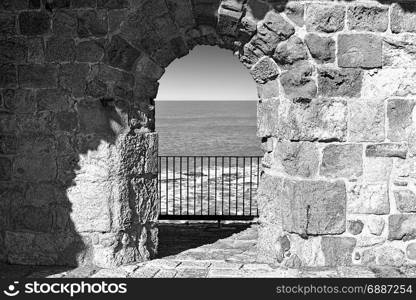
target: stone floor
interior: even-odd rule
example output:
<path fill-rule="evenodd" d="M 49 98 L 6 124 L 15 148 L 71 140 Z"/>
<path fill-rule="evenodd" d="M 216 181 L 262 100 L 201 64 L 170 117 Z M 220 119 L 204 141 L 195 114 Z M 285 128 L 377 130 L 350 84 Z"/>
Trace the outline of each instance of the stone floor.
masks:
<path fill-rule="evenodd" d="M 294 269 L 277 268 L 266 264 L 256 263 L 257 224 L 234 223 L 222 225 L 219 229 L 216 223 L 194 223 L 192 224 L 160 224 L 160 239 L 159 258 L 148 262 L 124 266 L 113 269 L 101 269 L 94 266 L 85 266 L 73 269 L 63 268 L 0 265 L 0 278 L 19 278 L 23 277 L 32 278 L 78 278 L 82 277 L 103 278 L 113 277 L 122 278 L 128 277 L 136 278 L 209 278 L 250 277 L 300 277 L 304 278 L 319 277 L 416 277 L 416 267 L 407 267 L 397 268 L 377 266 L 361 267 L 314 268 Z"/>

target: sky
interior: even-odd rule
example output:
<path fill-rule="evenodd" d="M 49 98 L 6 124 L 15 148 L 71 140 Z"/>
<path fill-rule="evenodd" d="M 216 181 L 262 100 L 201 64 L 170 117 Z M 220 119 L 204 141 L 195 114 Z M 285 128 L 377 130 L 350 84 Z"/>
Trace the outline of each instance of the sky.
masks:
<path fill-rule="evenodd" d="M 257 94 L 256 85 L 250 74 L 248 69 L 235 57 L 231 51 L 210 46 L 197 46 L 186 56 L 171 63 L 167 68 L 165 73 L 160 80 L 158 95 L 156 99 L 165 101 L 170 100 L 206 101 L 207 100 L 223 101 L 238 100 L 257 100 Z"/>

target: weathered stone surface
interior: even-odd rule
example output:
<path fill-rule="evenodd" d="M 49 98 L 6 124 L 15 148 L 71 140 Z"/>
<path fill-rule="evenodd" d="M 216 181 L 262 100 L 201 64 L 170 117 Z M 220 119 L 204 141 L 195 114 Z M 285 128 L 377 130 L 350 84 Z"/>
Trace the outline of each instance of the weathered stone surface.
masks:
<path fill-rule="evenodd" d="M 264 263 L 281 263 L 284 257 L 284 252 L 282 249 L 281 245 L 278 240 L 282 233 L 283 234 L 281 226 L 273 224 L 274 225 L 267 224 L 267 226 L 260 226 L 258 232 L 259 238 L 257 246 L 257 261 Z"/>
<path fill-rule="evenodd" d="M 293 22 L 297 25 L 301 27 L 305 25 L 304 18 L 304 4 L 300 3 L 293 2 L 290 2 L 286 3 L 272 3 L 273 7 L 278 11 L 284 12 L 286 16 Z"/>
<path fill-rule="evenodd" d="M 44 63 L 45 59 L 45 57 L 43 39 L 34 37 L 36 38 L 29 39 L 27 42 L 28 52 L 28 61 L 29 63 L 40 64 Z"/>
<path fill-rule="evenodd" d="M 316 145 L 312 143 L 308 142 L 301 142 L 297 143 L 291 142 L 277 142 L 275 147 L 274 154 L 274 169 L 281 170 L 286 173 L 293 176 L 313 177 L 317 174 L 319 162 L 319 154 Z"/>
<path fill-rule="evenodd" d="M 346 194 L 344 182 L 340 181 L 333 182 L 317 181 L 285 180 L 282 187 L 279 198 L 281 202 L 283 216 L 283 227 L 286 231 L 302 235 L 339 234 L 344 232 L 346 228 Z"/>
<path fill-rule="evenodd" d="M 11 111 L 15 113 L 33 113 L 36 109 L 36 103 L 34 97 L 34 93 L 30 90 L 21 89 L 17 90 L 9 89 L 3 92 L 4 100 L 4 106 Z"/>
<path fill-rule="evenodd" d="M 363 180 L 369 183 L 376 182 L 386 182 L 389 180 L 392 169 L 393 163 L 393 159 L 388 157 L 367 157 L 367 155 L 364 159 L 363 170 Z"/>
<path fill-rule="evenodd" d="M 329 99 L 318 99 L 314 98 L 310 103 L 295 103 L 291 104 L 287 115 L 280 116 L 279 138 L 280 137 L 295 141 L 345 141 L 347 128 L 347 110 L 345 101 Z"/>
<path fill-rule="evenodd" d="M 69 62 L 74 60 L 75 56 L 75 44 L 74 40 L 70 39 L 63 38 L 57 37 L 49 39 L 46 43 L 46 51 L 45 55 L 48 62 Z"/>
<path fill-rule="evenodd" d="M 106 52 L 105 59 L 111 66 L 123 69 L 123 70 L 130 71 L 133 69 L 136 59 L 141 55 L 140 51 L 136 49 L 119 36 L 113 36 L 110 44 L 106 48 Z"/>
<path fill-rule="evenodd" d="M 101 37 L 106 35 L 108 30 L 108 26 L 107 13 L 105 10 L 87 10 L 79 12 L 77 18 L 78 22 L 77 31 L 79 37 L 83 38 L 92 36 L 97 37 Z"/>
<path fill-rule="evenodd" d="M 307 59 L 308 55 L 306 47 L 302 40 L 296 36 L 291 36 L 288 40 L 283 42 L 278 45 L 274 53 L 273 57 L 276 62 L 281 66 L 285 68 L 291 68 L 296 62 Z"/>
<path fill-rule="evenodd" d="M 308 31 L 316 31 L 328 33 L 340 31 L 344 28 L 345 14 L 345 7 L 341 5 L 312 4 L 311 4 L 306 7 L 305 19 L 306 23 L 306 27 Z"/>
<path fill-rule="evenodd" d="M 0 45 L 0 63 L 26 63 L 28 49 L 25 40 L 17 38 L 10 38 L 8 39 L 1 40 Z"/>
<path fill-rule="evenodd" d="M 308 102 L 316 96 L 317 92 L 317 87 L 315 82 L 312 76 L 313 68 L 310 64 L 306 63 L 302 63 L 294 68 L 281 74 L 281 83 L 285 92 L 286 96 L 290 99 L 296 102 Z"/>
<path fill-rule="evenodd" d="M 395 214 L 389 216 L 389 228 L 388 240 L 410 240 L 416 238 L 416 214 Z"/>
<path fill-rule="evenodd" d="M 399 3 L 393 3 L 391 10 L 391 29 L 393 33 L 408 32 L 416 32 L 416 15 L 413 13 L 416 9 L 416 4 L 411 2 L 403 2 Z"/>
<path fill-rule="evenodd" d="M 341 145 L 333 144 L 335 145 L 330 145 L 324 148 L 323 153 L 322 161 L 320 169 L 320 175 L 332 178 L 344 177 L 349 178 L 353 178 L 361 176 L 363 172 L 363 149 L 362 145 L 358 144 L 345 144 Z"/>
<path fill-rule="evenodd" d="M 22 65 L 18 66 L 18 78 L 20 86 L 26 88 L 52 88 L 57 86 L 57 67 L 51 64 L 41 65 L 37 65 L 34 64 L 30 65 Z"/>
<path fill-rule="evenodd" d="M 263 57 L 256 63 L 250 71 L 251 74 L 256 82 L 261 83 L 265 83 L 276 78 L 279 74 L 279 72 L 278 68 L 276 64 L 271 58 L 267 57 Z"/>
<path fill-rule="evenodd" d="M 6 157 L 0 157 L 0 180 L 3 181 L 7 181 L 11 179 L 12 169 L 12 164 L 10 159 Z"/>
<path fill-rule="evenodd" d="M 49 111 L 54 111 L 56 112 L 69 110 L 74 106 L 74 101 L 67 95 L 62 91 L 58 89 L 43 89 L 38 91 L 36 95 L 36 102 L 38 110 L 40 111 L 44 110 Z"/>
<path fill-rule="evenodd" d="M 383 218 L 372 216 L 374 217 L 368 218 L 366 224 L 370 233 L 374 235 L 379 236 L 381 235 L 383 231 L 385 226 L 385 222 Z"/>
<path fill-rule="evenodd" d="M 104 42 L 100 40 L 90 40 L 92 41 L 87 41 L 81 42 L 77 45 L 76 50 L 76 60 L 80 62 L 98 62 L 103 58 L 104 54 Z"/>
<path fill-rule="evenodd" d="M 95 0 L 72 0 L 71 3 L 71 7 L 74 8 L 92 8 L 96 7 L 97 3 L 97 1 Z"/>
<path fill-rule="evenodd" d="M 413 112 L 416 102 L 411 100 L 397 99 L 393 99 L 388 101 L 387 109 L 388 127 L 387 132 L 387 136 L 391 141 L 400 142 L 407 137 L 409 127 L 412 125 L 413 120 L 412 118 Z"/>
<path fill-rule="evenodd" d="M 362 85 L 362 72 L 359 70 L 352 70 L 325 68 L 323 68 L 318 70 L 318 80 L 319 90 L 320 94 L 330 97 L 355 97 L 359 96 L 361 91 Z"/>
<path fill-rule="evenodd" d="M 52 23 L 52 30 L 55 35 L 60 37 L 67 36 L 76 36 L 77 34 L 77 27 L 78 23 L 77 19 L 77 15 L 76 11 L 68 10 L 57 10 L 54 14 L 53 20 Z"/>
<path fill-rule="evenodd" d="M 402 68 L 403 66 L 410 67 L 416 67 L 416 39 L 413 35 L 408 34 L 404 35 L 391 37 L 385 37 L 383 40 L 383 66 Z"/>
<path fill-rule="evenodd" d="M 117 9 L 125 8 L 129 6 L 129 1 L 127 0 L 98 0 L 97 2 L 97 6 L 98 8 Z"/>
<path fill-rule="evenodd" d="M 384 101 L 378 99 L 364 100 L 355 100 L 349 102 L 350 119 L 349 128 L 349 139 L 354 142 L 362 142 L 366 141 L 379 142 L 384 141 L 385 135 L 385 106 Z"/>
<path fill-rule="evenodd" d="M 17 157 L 14 162 L 13 169 L 13 176 L 19 179 L 24 180 L 35 182 L 50 180 L 54 180 L 56 177 L 56 161 L 54 157 L 50 155 L 45 155 L 37 157 L 31 157 L 27 156 Z"/>
<path fill-rule="evenodd" d="M 223 6 L 221 7 L 220 7 L 218 12 L 219 16 L 217 27 L 220 33 L 226 35 L 232 36 L 236 36 L 237 34 L 237 29 L 240 22 L 240 20 L 243 14 L 241 11 L 235 11 L 227 9 L 226 10 Z"/>
<path fill-rule="evenodd" d="M 279 98 L 272 98 L 268 99 L 264 99 L 259 102 L 257 106 L 257 137 L 266 137 L 271 136 L 276 133 L 276 131 L 278 128 L 278 124 L 279 120 L 278 115 L 278 110 L 280 103 Z"/>
<path fill-rule="evenodd" d="M 340 67 L 351 68 L 364 68 L 369 69 L 382 67 L 382 39 L 376 35 L 368 34 L 342 34 L 338 36 L 338 64 Z"/>
<path fill-rule="evenodd" d="M 407 213 L 416 212 L 416 196 L 414 192 L 410 190 L 397 190 L 393 192 L 396 202 L 396 206 L 399 211 L 403 213 Z"/>
<path fill-rule="evenodd" d="M 320 36 L 316 34 L 310 33 L 305 36 L 305 42 L 313 58 L 319 63 L 331 63 L 335 61 L 335 40 L 329 37 Z"/>
<path fill-rule="evenodd" d="M 357 235 L 361 233 L 364 227 L 364 223 L 360 220 L 349 220 L 348 223 L 348 232 L 349 232 L 354 235 Z"/>
<path fill-rule="evenodd" d="M 387 246 L 380 249 L 379 252 L 377 259 L 378 264 L 382 266 L 384 265 L 391 266 L 395 266 L 397 267 L 402 266 L 405 260 L 405 255 L 403 251 L 394 247 Z"/>
<path fill-rule="evenodd" d="M 12 88 L 17 87 L 17 75 L 16 68 L 14 65 L 10 64 L 0 64 L 0 88 Z"/>
<path fill-rule="evenodd" d="M 387 214 L 390 212 L 390 208 L 386 183 L 366 183 L 359 182 L 348 184 L 347 189 L 347 212 L 351 214 L 375 214 L 379 215 L 383 214 Z"/>
<path fill-rule="evenodd" d="M 152 79 L 159 80 L 162 76 L 164 74 L 165 70 L 155 62 L 147 56 L 143 55 L 139 60 L 137 63 L 136 72 L 140 74 L 140 76 L 144 76 Z"/>
<path fill-rule="evenodd" d="M 279 81 L 280 80 L 276 79 L 267 82 L 263 84 L 257 84 L 257 91 L 258 97 L 261 101 L 273 98 L 275 98 L 279 97 Z"/>
<path fill-rule="evenodd" d="M 366 148 L 366 156 L 373 157 L 396 157 L 405 159 L 407 155 L 408 149 L 408 148 L 407 144 L 401 143 L 382 143 L 380 144 L 375 144 L 367 145 Z"/>
<path fill-rule="evenodd" d="M 416 243 L 412 242 L 414 243 L 411 243 L 407 246 L 406 251 L 407 258 L 412 260 L 416 260 Z"/>
<path fill-rule="evenodd" d="M 16 33 L 16 16 L 12 14 L 8 13 L 2 13 L 4 12 L 0 13 L 0 36 L 3 35 L 11 35 Z"/>
<path fill-rule="evenodd" d="M 348 27 L 350 30 L 367 31 L 376 31 L 383 32 L 387 30 L 389 21 L 388 14 L 389 9 L 386 7 L 374 6 L 358 5 L 349 7 L 347 13 L 348 22 Z"/>
<path fill-rule="evenodd" d="M 325 258 L 325 266 L 347 266 L 352 264 L 352 253 L 354 249 L 356 244 L 356 239 L 349 237 L 322 237 L 321 245 L 323 254 Z"/>
<path fill-rule="evenodd" d="M 12 135 L 0 135 L 0 154 L 15 154 L 17 149 L 17 144 L 16 137 Z"/>
<path fill-rule="evenodd" d="M 80 63 L 76 63 L 72 64 L 65 64 L 61 65 L 58 74 L 59 86 L 66 90 L 70 92 L 73 96 L 78 97 L 85 95 L 86 85 L 86 81 L 89 70 L 89 66 L 86 64 Z"/>
<path fill-rule="evenodd" d="M 44 11 L 24 11 L 19 16 L 19 22 L 20 30 L 21 34 L 30 36 L 37 35 L 41 35 L 47 33 L 50 29 L 51 24 L 49 15 Z"/>

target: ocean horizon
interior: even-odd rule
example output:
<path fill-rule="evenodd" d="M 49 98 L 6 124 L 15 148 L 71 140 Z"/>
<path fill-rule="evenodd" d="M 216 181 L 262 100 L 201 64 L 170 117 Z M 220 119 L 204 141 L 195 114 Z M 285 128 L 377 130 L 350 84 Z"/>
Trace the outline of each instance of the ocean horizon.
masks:
<path fill-rule="evenodd" d="M 257 124 L 256 126 L 257 101 L 166 101 L 158 100 L 156 103 L 156 130 L 159 134 L 159 155 L 194 156 L 194 155 L 209 156 L 262 156 L 260 139 L 256 136 Z"/>

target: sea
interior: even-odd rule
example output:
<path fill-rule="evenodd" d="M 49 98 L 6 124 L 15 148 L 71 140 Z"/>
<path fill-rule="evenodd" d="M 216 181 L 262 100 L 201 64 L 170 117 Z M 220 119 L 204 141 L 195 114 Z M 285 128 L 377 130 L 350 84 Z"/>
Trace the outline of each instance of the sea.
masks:
<path fill-rule="evenodd" d="M 263 154 L 260 147 L 260 140 L 256 135 L 256 101 L 159 101 L 156 101 L 156 130 L 159 134 L 159 155 L 180 156 L 259 156 Z"/>

